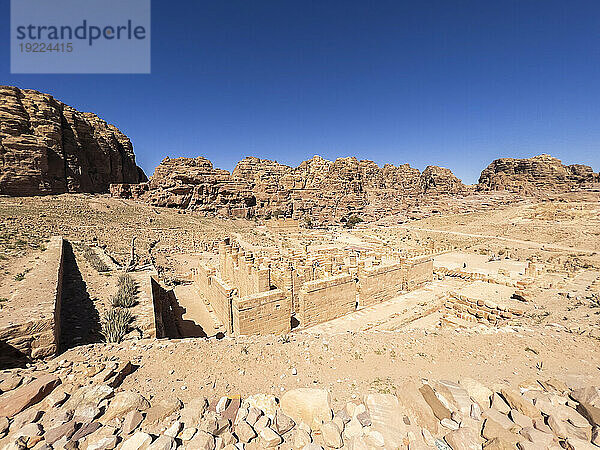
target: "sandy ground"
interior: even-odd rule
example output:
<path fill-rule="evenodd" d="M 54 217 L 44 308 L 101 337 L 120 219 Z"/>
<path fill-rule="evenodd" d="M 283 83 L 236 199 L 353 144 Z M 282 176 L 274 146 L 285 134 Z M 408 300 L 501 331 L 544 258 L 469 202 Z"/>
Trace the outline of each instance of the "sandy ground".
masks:
<path fill-rule="evenodd" d="M 274 337 L 257 337 L 213 339 L 193 339 L 130 343 L 108 350 L 104 346 L 80 347 L 66 353 L 61 357 L 76 360 L 86 359 L 99 363 L 109 358 L 130 359 L 140 366 L 137 371 L 126 379 L 123 387 L 159 399 L 174 395 L 186 402 L 199 395 L 212 398 L 224 395 L 270 393 L 279 397 L 283 391 L 298 387 L 319 386 L 330 390 L 335 405 L 368 392 L 392 392 L 407 378 L 425 378 L 459 380 L 466 377 L 474 378 L 489 386 L 507 384 L 515 386 L 524 380 L 546 380 L 554 377 L 574 383 L 600 384 L 600 346 L 596 340 L 584 336 L 556 331 L 549 327 L 530 329 L 507 329 L 482 331 L 450 330 L 431 332 L 421 330 L 386 332 L 347 333 L 339 335 L 291 335 L 288 343 Z M 295 367 L 297 375 L 291 375 Z"/>

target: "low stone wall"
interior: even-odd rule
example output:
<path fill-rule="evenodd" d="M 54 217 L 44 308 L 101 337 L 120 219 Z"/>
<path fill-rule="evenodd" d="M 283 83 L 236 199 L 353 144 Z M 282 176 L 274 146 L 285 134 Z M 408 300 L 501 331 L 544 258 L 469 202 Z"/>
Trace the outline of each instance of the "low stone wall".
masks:
<path fill-rule="evenodd" d="M 36 265 L 30 272 L 26 274 L 25 279 L 5 305 L 0 313 L 0 368 L 22 363 L 24 361 L 52 356 L 58 352 L 60 340 L 60 315 L 64 262 L 64 241 L 62 237 L 56 236 L 51 238 L 45 251 L 41 253 Z"/>
<path fill-rule="evenodd" d="M 516 287 L 522 290 L 526 289 L 534 283 L 534 278 L 526 278 L 518 280 L 512 280 L 506 277 L 502 278 L 475 272 L 469 272 L 456 269 L 449 269 L 445 267 L 436 267 L 434 273 L 440 275 L 459 278 L 472 281 L 479 281 L 512 287 Z"/>
<path fill-rule="evenodd" d="M 524 316 L 524 311 L 514 308 L 498 304 L 490 300 L 475 299 L 455 292 L 450 292 L 445 304 L 446 312 L 453 314 L 464 320 L 472 322 L 480 322 L 491 325 L 499 325 L 507 321 Z"/>
<path fill-rule="evenodd" d="M 307 327 L 331 320 L 335 318 L 340 317 L 356 310 L 356 296 L 357 290 L 356 283 L 351 275 L 340 275 L 332 277 L 306 282 L 303 286 L 299 295 L 299 303 L 298 318 L 302 326 Z"/>
<path fill-rule="evenodd" d="M 138 337 L 143 338 L 158 338 L 157 333 L 155 313 L 156 294 L 153 284 L 153 276 L 157 276 L 157 272 L 153 270 L 149 271 L 137 272 L 129 272 L 129 273 L 136 285 L 137 290 L 136 295 L 136 304 L 131 308 L 131 312 L 134 317 L 134 321 L 132 325 L 139 333 Z"/>
<path fill-rule="evenodd" d="M 234 289 L 218 277 L 216 276 L 210 276 L 208 280 L 208 290 L 205 294 L 213 308 L 215 314 L 229 334 L 233 332 L 232 317 L 232 305 Z"/>
<path fill-rule="evenodd" d="M 204 301 L 210 303 L 217 318 L 226 329 L 228 333 L 233 333 L 232 316 L 232 303 L 235 289 L 217 275 L 216 269 L 209 266 L 201 261 L 198 265 L 192 272 L 192 279 L 196 286 L 198 292 Z"/>
<path fill-rule="evenodd" d="M 241 298 L 235 298 L 232 303 L 233 325 L 233 331 L 235 335 L 268 334 L 282 334 L 289 333 L 291 329 L 291 300 L 283 290 L 278 289 L 251 295 Z"/>
<path fill-rule="evenodd" d="M 386 301 L 396 297 L 400 295 L 403 289 L 404 279 L 406 272 L 402 264 L 393 264 L 395 265 L 377 266 L 359 270 L 359 283 L 358 287 L 359 293 L 359 307 L 366 307 Z"/>

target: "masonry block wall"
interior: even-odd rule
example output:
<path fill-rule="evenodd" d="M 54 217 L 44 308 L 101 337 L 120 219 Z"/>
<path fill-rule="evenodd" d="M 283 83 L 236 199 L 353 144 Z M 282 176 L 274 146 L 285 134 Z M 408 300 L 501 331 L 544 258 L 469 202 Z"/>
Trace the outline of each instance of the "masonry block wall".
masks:
<path fill-rule="evenodd" d="M 51 237 L 45 252 L 40 254 L 38 262 L 34 269 L 26 275 L 26 281 L 16 291 L 0 312 L 0 368 L 11 367 L 31 359 L 45 358 L 56 354 L 59 349 L 60 339 L 60 316 L 64 263 L 64 242 L 62 237 Z"/>
<path fill-rule="evenodd" d="M 207 296 L 209 292 L 209 278 L 212 276 L 216 276 L 216 269 L 208 266 L 208 265 L 201 261 L 200 261 L 196 269 L 193 273 L 193 279 L 197 284 L 197 288 L 201 294 L 208 300 L 210 300 Z"/>
<path fill-rule="evenodd" d="M 216 316 L 226 329 L 228 333 L 232 333 L 232 316 L 231 305 L 235 289 L 224 280 L 219 277 L 215 268 L 210 267 L 201 261 L 192 273 L 192 278 L 201 297 L 210 303 Z"/>
<path fill-rule="evenodd" d="M 433 258 L 407 261 L 405 264 L 406 275 L 405 276 L 406 282 L 404 288 L 406 290 L 412 290 L 424 283 L 433 280 Z"/>
<path fill-rule="evenodd" d="M 359 307 L 366 307 L 386 301 L 396 297 L 402 292 L 405 279 L 406 270 L 402 264 L 393 264 L 395 265 L 381 266 L 361 269 L 359 273 Z"/>
<path fill-rule="evenodd" d="M 229 282 L 237 288 L 240 296 L 245 296 L 270 290 L 271 284 L 269 267 L 259 267 L 255 262 L 253 255 L 249 252 L 245 252 L 238 247 L 227 243 L 222 243 L 219 248 L 219 256 L 220 274 L 223 280 Z"/>
<path fill-rule="evenodd" d="M 287 292 L 290 297 L 291 301 L 292 312 L 295 312 L 299 310 L 299 294 L 303 285 L 309 278 L 310 268 L 304 268 L 300 270 L 294 269 L 278 270 L 273 270 L 271 273 L 271 280 L 274 285 Z"/>
<path fill-rule="evenodd" d="M 232 302 L 234 293 L 234 289 L 225 282 L 216 276 L 209 276 L 207 298 L 209 299 L 215 314 L 219 320 L 225 327 L 228 333 L 233 333 L 232 322 Z"/>
<path fill-rule="evenodd" d="M 177 322 L 175 316 L 174 306 L 176 301 L 173 291 L 162 287 L 156 278 L 156 275 L 148 275 L 154 309 L 154 336 L 151 337 L 162 338 L 168 337 L 173 338 L 181 337 L 177 326 Z"/>
<path fill-rule="evenodd" d="M 356 310 L 356 298 L 357 290 L 356 283 L 351 275 L 345 274 L 304 283 L 299 295 L 299 309 L 297 313 L 300 322 L 303 328 L 334 319 Z"/>
<path fill-rule="evenodd" d="M 455 292 L 451 292 L 445 304 L 446 309 L 446 313 L 452 313 L 462 319 L 473 322 L 481 322 L 493 325 L 497 325 L 504 321 L 517 318 L 523 316 L 524 311 L 518 309 L 500 305 L 490 300 L 477 299 L 462 295 Z"/>
<path fill-rule="evenodd" d="M 289 333 L 291 329 L 291 301 L 286 292 L 280 289 L 254 294 L 241 298 L 235 298 L 232 303 L 233 325 L 233 331 L 235 335 L 268 334 L 282 334 Z"/>

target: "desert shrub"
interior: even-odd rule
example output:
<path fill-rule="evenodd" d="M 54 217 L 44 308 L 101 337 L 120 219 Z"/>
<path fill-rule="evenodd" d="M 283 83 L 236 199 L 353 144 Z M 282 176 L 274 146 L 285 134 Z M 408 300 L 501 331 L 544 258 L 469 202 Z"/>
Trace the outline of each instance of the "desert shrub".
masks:
<path fill-rule="evenodd" d="M 17 273 L 14 277 L 14 280 L 17 281 L 22 281 L 25 277 L 26 272 L 19 272 L 21 273 Z"/>
<path fill-rule="evenodd" d="M 363 219 L 356 215 L 351 215 L 345 222 L 345 227 L 348 228 L 353 228 L 359 223 L 363 222 Z"/>
<path fill-rule="evenodd" d="M 112 306 L 115 307 L 129 308 L 134 306 L 136 302 L 135 298 L 136 290 L 136 285 L 132 277 L 128 274 L 123 274 L 119 276 L 117 287 L 118 286 L 117 293 L 113 296 L 112 301 Z"/>
<path fill-rule="evenodd" d="M 129 325 L 132 319 L 132 314 L 128 309 L 120 308 L 111 308 L 104 314 L 102 322 L 101 331 L 105 341 L 108 343 L 120 343 L 127 333 Z"/>
<path fill-rule="evenodd" d="M 82 244 L 79 246 L 83 253 L 83 256 L 94 269 L 99 272 L 106 272 L 110 270 L 110 268 L 98 255 L 92 248 L 84 244 Z"/>

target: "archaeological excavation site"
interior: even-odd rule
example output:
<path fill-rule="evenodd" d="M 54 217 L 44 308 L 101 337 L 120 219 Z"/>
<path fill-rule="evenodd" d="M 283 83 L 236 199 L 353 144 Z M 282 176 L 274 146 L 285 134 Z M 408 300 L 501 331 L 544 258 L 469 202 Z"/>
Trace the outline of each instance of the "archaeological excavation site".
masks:
<path fill-rule="evenodd" d="M 547 154 L 524 159 L 502 158 L 481 167 L 479 182 L 467 186 L 448 169 L 431 165 L 421 171 L 406 164 L 382 166 L 349 156 L 331 161 L 316 155 L 295 167 L 256 157 L 243 158 L 231 172 L 216 167 L 206 158 L 165 157 L 149 178 L 137 165 L 130 138 L 94 114 L 80 112 L 48 94 L 1 85 L 0 100 L 0 449 L 155 449 L 423 449 L 452 450 L 600 449 L 600 175 L 584 164 L 567 165 Z"/>

